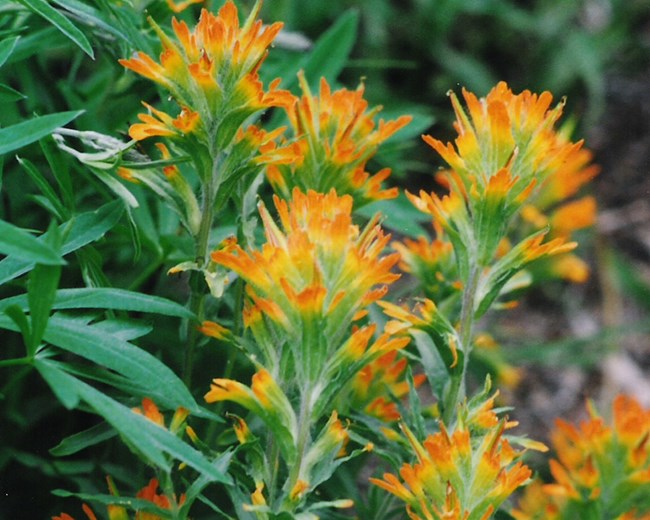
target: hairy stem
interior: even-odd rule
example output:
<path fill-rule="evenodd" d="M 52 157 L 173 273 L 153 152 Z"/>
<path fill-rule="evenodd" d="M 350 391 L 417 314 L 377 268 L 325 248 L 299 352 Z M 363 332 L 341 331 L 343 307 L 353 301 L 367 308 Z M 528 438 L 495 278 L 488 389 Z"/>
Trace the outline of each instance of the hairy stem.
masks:
<path fill-rule="evenodd" d="M 480 272 L 480 266 L 473 264 L 463 293 L 459 331 L 459 336 L 461 344 L 457 346 L 463 353 L 463 360 L 461 370 L 452 375 L 450 390 L 445 400 L 442 419 L 445 425 L 450 425 L 453 419 L 458 404 L 465 398 L 466 392 L 466 380 L 467 368 L 471 351 L 472 330 L 474 319 L 474 311 L 476 294 Z"/>
<path fill-rule="evenodd" d="M 214 216 L 214 205 L 216 190 L 212 181 L 208 180 L 203 190 L 203 197 L 200 227 L 195 239 L 195 260 L 200 269 L 206 266 L 209 242 Z M 189 309 L 196 315 L 199 323 L 204 320 L 206 291 L 203 273 L 199 271 L 191 273 L 190 282 L 190 292 Z M 188 324 L 189 328 L 187 336 L 187 343 L 185 353 L 183 371 L 183 380 L 188 388 L 191 384 L 195 349 L 201 335 L 196 328 Z M 212 169 L 216 170 L 216 163 Z"/>

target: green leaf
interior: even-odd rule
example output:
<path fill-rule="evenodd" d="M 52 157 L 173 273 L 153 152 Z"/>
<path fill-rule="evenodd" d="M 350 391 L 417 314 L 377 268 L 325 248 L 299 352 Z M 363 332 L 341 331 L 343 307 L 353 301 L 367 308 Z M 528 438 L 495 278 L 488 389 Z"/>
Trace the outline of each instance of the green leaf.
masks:
<path fill-rule="evenodd" d="M 17 0 L 23 5 L 44 18 L 57 28 L 61 32 L 84 51 L 88 56 L 94 59 L 93 49 L 85 36 L 75 25 L 58 10 L 54 8 L 45 0 Z"/>
<path fill-rule="evenodd" d="M 75 204 L 75 199 L 71 177 L 69 171 L 69 167 L 63 158 L 62 153 L 56 145 L 52 137 L 48 136 L 40 140 L 39 143 L 48 163 L 60 190 L 62 201 L 65 207 L 72 211 Z"/>
<path fill-rule="evenodd" d="M 317 41 L 309 54 L 301 64 L 306 78 L 311 86 L 317 85 L 321 77 L 325 77 L 332 84 L 336 79 L 345 66 L 350 53 L 356 40 L 359 20 L 359 13 L 355 10 L 349 10 L 341 15 L 332 27 L 327 30 Z"/>
<path fill-rule="evenodd" d="M 85 323 L 73 318 L 57 315 L 51 317 L 44 335 L 44 341 L 112 370 L 138 383 L 143 392 L 160 405 L 172 409 L 183 407 L 193 413 L 202 415 L 202 411 L 187 388 L 174 372 L 154 356 L 106 330 L 101 324 L 95 325 Z"/>
<path fill-rule="evenodd" d="M 59 282 L 61 271 L 61 266 L 49 266 L 38 264 L 30 274 L 28 288 L 28 297 L 31 326 L 31 332 L 28 344 L 28 354 L 33 355 L 41 341 L 49 319 L 51 308 Z M 47 239 L 55 247 L 59 247 L 61 238 L 55 225 L 51 223 Z"/>
<path fill-rule="evenodd" d="M 75 454 L 91 446 L 93 446 L 105 441 L 115 436 L 116 432 L 105 423 L 101 423 L 83 431 L 64 438 L 58 445 L 49 450 L 51 455 L 61 457 Z"/>
<path fill-rule="evenodd" d="M 66 209 L 62 204 L 59 198 L 54 190 L 48 182 L 45 177 L 36 167 L 31 161 L 15 156 L 18 162 L 47 199 L 58 216 L 62 219 L 68 216 Z"/>
<path fill-rule="evenodd" d="M 443 397 L 445 387 L 449 384 L 450 378 L 450 372 L 432 339 L 427 333 L 413 328 L 410 332 L 413 338 L 419 354 L 419 360 L 423 367 L 429 383 L 433 391 L 439 402 L 441 402 Z"/>
<path fill-rule="evenodd" d="M 59 231 L 67 236 L 61 249 L 61 254 L 65 255 L 99 239 L 118 222 L 125 208 L 120 201 L 113 201 L 94 211 L 83 213 L 74 217 L 65 223 L 59 226 Z M 0 285 L 31 270 L 37 262 L 33 260 L 24 259 L 16 255 L 7 257 L 0 262 Z M 37 242 L 44 246 L 44 237 L 40 237 Z M 41 258 L 39 263 L 44 263 Z"/>
<path fill-rule="evenodd" d="M 5 103 L 14 102 L 26 98 L 26 96 L 18 91 L 9 86 L 4 84 L 0 84 L 0 103 Z"/>
<path fill-rule="evenodd" d="M 24 311 L 20 307 L 12 305 L 3 310 L 4 312 L 11 320 L 17 327 L 17 329 L 12 327 L 12 329 L 18 331 L 22 334 L 25 344 L 27 344 L 30 336 L 30 325 Z"/>
<path fill-rule="evenodd" d="M 50 26 L 37 30 L 33 29 L 24 34 L 17 43 L 11 55 L 7 60 L 8 64 L 25 60 L 42 52 L 43 46 L 43 42 L 47 40 L 48 48 L 52 49 L 63 46 L 67 46 L 67 40 L 64 35 L 59 32 L 55 27 Z"/>
<path fill-rule="evenodd" d="M 67 384 L 69 376 L 59 370 L 51 369 L 50 361 L 38 359 L 34 360 L 34 366 L 49 386 L 61 403 L 68 409 L 74 409 L 79 403 L 80 399 L 80 395 L 73 386 Z"/>
<path fill-rule="evenodd" d="M 102 30 L 111 35 L 128 42 L 129 38 L 122 32 L 116 28 L 114 20 L 104 19 L 104 13 L 80 1 L 74 0 L 51 0 L 56 4 L 64 8 L 78 18 L 80 22 L 87 26 Z M 130 45 L 136 45 L 136 42 L 129 42 Z"/>
<path fill-rule="evenodd" d="M 427 234 L 421 224 L 431 221 L 431 217 L 418 210 L 412 205 L 403 193 L 400 193 L 398 197 L 394 199 L 376 201 L 363 206 L 354 212 L 369 219 L 377 213 L 381 213 L 384 219 L 381 225 L 413 238 Z"/>
<path fill-rule="evenodd" d="M 180 304 L 164 298 L 121 289 L 109 288 L 79 288 L 75 289 L 62 289 L 56 292 L 52 308 L 57 310 L 68 309 L 108 309 L 152 313 L 196 320 L 196 315 Z M 27 308 L 25 294 L 0 300 L 0 310 L 10 305 L 17 305 L 26 310 Z"/>
<path fill-rule="evenodd" d="M 0 42 L 0 67 L 5 63 L 15 48 L 16 44 L 20 37 L 16 35 L 16 37 L 5 39 Z"/>
<path fill-rule="evenodd" d="M 152 463 L 166 471 L 171 471 L 171 465 L 168 456 L 185 463 L 213 481 L 229 484 L 231 479 L 213 462 L 209 460 L 201 453 L 184 442 L 171 432 L 109 397 L 82 381 L 65 372 L 59 364 L 49 360 L 38 360 L 37 368 L 44 376 L 48 382 L 53 379 L 77 395 L 116 429 L 127 443 Z"/>
<path fill-rule="evenodd" d="M 5 154 L 12 151 L 32 143 L 50 134 L 57 128 L 65 125 L 83 113 L 83 110 L 79 111 L 71 111 L 56 113 L 38 117 L 25 121 L 0 129 L 0 155 Z"/>
<path fill-rule="evenodd" d="M 61 256 L 44 242 L 37 239 L 25 231 L 7 222 L 0 220 L 0 253 L 11 255 L 16 258 L 33 264 L 60 265 L 65 263 Z"/>

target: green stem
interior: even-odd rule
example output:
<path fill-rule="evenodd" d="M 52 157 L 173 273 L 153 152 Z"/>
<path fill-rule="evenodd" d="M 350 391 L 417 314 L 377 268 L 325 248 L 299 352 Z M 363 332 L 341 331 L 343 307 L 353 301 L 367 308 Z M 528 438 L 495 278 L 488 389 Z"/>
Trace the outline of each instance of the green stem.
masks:
<path fill-rule="evenodd" d="M 195 239 L 195 260 L 200 269 L 207 265 L 208 246 L 214 217 L 214 204 L 216 193 L 216 187 L 214 182 L 216 167 L 216 163 L 212 165 L 211 176 L 206 181 L 203 188 L 203 197 L 200 227 Z M 201 271 L 191 273 L 190 282 L 190 294 L 189 308 L 197 317 L 198 322 L 202 323 L 204 319 L 206 291 L 204 277 Z M 201 335 L 194 325 L 188 324 L 189 328 L 185 353 L 183 371 L 183 380 L 187 387 L 191 386 L 195 349 Z"/>
<path fill-rule="evenodd" d="M 460 372 L 456 372 L 452 375 L 450 390 L 445 400 L 442 419 L 444 424 L 449 426 L 454 418 L 457 406 L 465 398 L 466 392 L 466 377 L 469 358 L 471 351 L 472 330 L 474 319 L 474 311 L 476 295 L 480 273 L 480 266 L 473 264 L 463 293 L 459 331 L 459 338 L 461 343 L 458 347 L 463 353 L 463 362 Z"/>
<path fill-rule="evenodd" d="M 311 413 L 312 415 L 311 399 L 312 389 L 310 384 L 303 390 L 302 394 L 299 418 L 299 429 L 297 443 L 297 457 L 295 462 L 290 471 L 288 479 L 289 485 L 288 490 L 291 491 L 297 483 L 303 468 L 305 453 L 308 446 L 311 424 Z"/>
<path fill-rule="evenodd" d="M 31 365 L 34 360 L 34 356 L 25 356 L 25 357 L 9 359 L 7 360 L 0 360 L 0 368 L 5 367 L 25 365 Z"/>

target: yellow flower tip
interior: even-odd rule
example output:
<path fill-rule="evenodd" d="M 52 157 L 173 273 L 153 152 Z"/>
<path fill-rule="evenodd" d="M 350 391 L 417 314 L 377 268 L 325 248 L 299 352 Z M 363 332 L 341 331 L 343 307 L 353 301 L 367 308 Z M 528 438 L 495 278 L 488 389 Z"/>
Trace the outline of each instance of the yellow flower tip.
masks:
<path fill-rule="evenodd" d="M 573 254 L 563 254 L 565 255 L 560 255 L 553 259 L 550 265 L 550 270 L 555 276 L 573 283 L 584 283 L 589 279 L 590 273 L 590 269 L 588 265 L 585 261 Z"/>
<path fill-rule="evenodd" d="M 372 452 L 374 449 L 374 443 L 370 442 L 368 442 L 364 447 L 364 451 L 368 452 Z"/>
<path fill-rule="evenodd" d="M 256 483 L 256 487 L 255 491 L 251 495 L 252 506 L 262 506 L 267 504 L 263 494 L 264 487 L 265 487 L 263 482 Z"/>
<path fill-rule="evenodd" d="M 125 180 L 134 184 L 139 184 L 142 182 L 134 176 L 134 170 L 128 168 L 122 167 L 117 167 L 116 173 L 119 177 Z"/>
<path fill-rule="evenodd" d="M 452 362 L 449 368 L 453 368 L 457 365 L 458 361 L 458 354 L 456 342 L 453 337 L 449 337 L 449 342 L 448 340 L 450 351 L 451 349 L 452 357 Z"/>
<path fill-rule="evenodd" d="M 199 444 L 200 441 L 198 436 L 195 431 L 191 426 L 186 426 L 185 428 L 185 432 L 188 437 L 195 445 Z"/>
<path fill-rule="evenodd" d="M 291 490 L 289 496 L 290 500 L 295 501 L 301 499 L 309 488 L 309 484 L 306 480 L 298 479 L 296 483 Z"/>
<path fill-rule="evenodd" d="M 350 499 L 340 499 L 335 501 L 334 506 L 335 507 L 339 509 L 345 509 L 350 508 L 354 506 L 354 501 Z"/>
<path fill-rule="evenodd" d="M 227 400 L 235 402 L 249 409 L 255 408 L 254 398 L 251 394 L 251 390 L 240 382 L 228 379 L 220 379 L 218 378 L 213 380 L 209 391 L 205 394 L 204 398 L 207 403 L 217 402 Z"/>
<path fill-rule="evenodd" d="M 175 412 L 170 423 L 169 429 L 172 433 L 176 433 L 180 431 L 184 426 L 187 419 L 190 414 L 189 410 L 180 406 Z"/>
<path fill-rule="evenodd" d="M 239 443 L 243 445 L 249 442 L 254 438 L 245 420 L 239 417 L 234 415 L 230 415 L 234 420 L 233 429 L 237 438 Z"/>
<path fill-rule="evenodd" d="M 230 339 L 232 337 L 232 333 L 229 330 L 217 323 L 212 321 L 204 321 L 201 326 L 196 328 L 198 331 L 207 336 L 220 340 Z"/>
<path fill-rule="evenodd" d="M 177 2 L 173 0 L 167 0 L 167 4 L 170 10 L 171 10 L 175 13 L 179 13 L 183 11 L 193 4 L 203 3 L 205 0 L 184 0 Z"/>

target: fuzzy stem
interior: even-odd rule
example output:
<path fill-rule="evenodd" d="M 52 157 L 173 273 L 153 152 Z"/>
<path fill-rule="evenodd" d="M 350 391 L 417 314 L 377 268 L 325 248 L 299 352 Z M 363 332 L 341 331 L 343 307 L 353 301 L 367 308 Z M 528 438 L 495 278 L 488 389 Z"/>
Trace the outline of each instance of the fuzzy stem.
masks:
<path fill-rule="evenodd" d="M 214 217 L 214 206 L 216 193 L 215 176 L 218 161 L 214 161 L 211 170 L 211 174 L 206 181 L 203 190 L 203 195 L 200 227 L 195 239 L 195 260 L 199 268 L 203 268 L 207 263 L 208 246 Z M 197 317 L 199 324 L 204 321 L 204 308 L 206 294 L 204 276 L 199 270 L 191 273 L 190 282 L 190 294 L 189 308 Z M 196 328 L 190 325 L 187 337 L 187 342 L 184 359 L 183 374 L 183 381 L 189 389 L 191 384 L 195 349 L 201 335 Z"/>
<path fill-rule="evenodd" d="M 311 385 L 307 385 L 303 390 L 302 395 L 298 423 L 297 457 L 295 462 L 290 470 L 288 479 L 289 485 L 288 487 L 289 493 L 297 483 L 302 472 L 305 454 L 308 448 L 311 425 L 312 406 L 311 399 L 312 389 Z"/>
<path fill-rule="evenodd" d="M 463 292 L 459 332 L 459 336 L 461 343 L 459 347 L 463 353 L 463 365 L 461 371 L 454 374 L 451 379 L 451 385 L 450 390 L 445 400 L 442 419 L 444 424 L 448 426 L 451 424 L 458 404 L 465 398 L 466 392 L 466 377 L 469 358 L 471 351 L 472 327 L 473 327 L 475 302 L 480 272 L 480 266 L 476 264 L 471 267 L 469 276 Z"/>

